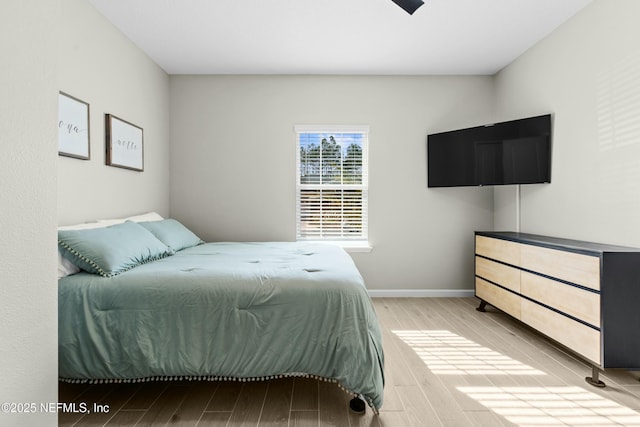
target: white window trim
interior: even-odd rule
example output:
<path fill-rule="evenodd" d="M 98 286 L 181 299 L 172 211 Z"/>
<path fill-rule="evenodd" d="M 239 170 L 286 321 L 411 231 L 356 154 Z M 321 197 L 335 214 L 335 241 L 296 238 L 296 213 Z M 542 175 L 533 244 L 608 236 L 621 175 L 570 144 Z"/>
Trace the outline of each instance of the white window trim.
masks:
<path fill-rule="evenodd" d="M 324 244 L 336 246 L 343 248 L 346 252 L 351 253 L 369 253 L 374 249 L 368 241 L 360 240 L 356 241 L 344 240 L 300 240 L 300 242 L 310 243 L 315 244 Z"/>
<path fill-rule="evenodd" d="M 366 142 L 363 147 L 363 162 L 366 162 L 367 167 L 366 172 L 363 176 L 363 181 L 367 196 L 367 207 L 368 205 L 368 175 L 369 163 L 368 159 L 369 131 L 370 129 L 368 125 L 294 125 L 296 152 L 296 211 L 299 207 L 298 205 L 299 201 L 298 197 L 300 186 L 300 176 L 299 139 L 298 134 L 303 133 L 329 133 L 333 132 L 340 133 L 364 133 L 367 135 Z M 359 252 L 371 252 L 372 248 L 368 239 L 368 206 L 366 212 L 366 227 L 365 234 L 366 238 L 355 240 L 351 239 L 333 240 L 323 240 L 303 239 L 297 240 L 312 243 L 318 243 L 335 245 L 341 247 L 347 251 L 352 253 Z M 297 226 L 298 218 L 296 213 L 296 228 Z M 298 239 L 297 230 L 296 232 L 296 239 Z M 347 186 L 337 186 L 341 188 Z"/>

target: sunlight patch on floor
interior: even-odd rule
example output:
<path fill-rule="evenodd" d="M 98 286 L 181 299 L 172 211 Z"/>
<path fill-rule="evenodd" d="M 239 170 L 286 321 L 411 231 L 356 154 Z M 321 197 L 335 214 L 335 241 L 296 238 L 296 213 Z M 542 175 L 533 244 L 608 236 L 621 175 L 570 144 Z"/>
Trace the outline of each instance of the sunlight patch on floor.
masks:
<path fill-rule="evenodd" d="M 458 335 L 446 330 L 393 330 L 392 332 L 413 349 L 433 373 L 444 375 L 546 375 L 545 373 Z"/>
<path fill-rule="evenodd" d="M 497 414 L 502 416 L 507 420 L 519 426 L 552 426 L 557 425 L 588 426 L 612 426 L 616 425 L 631 426 L 640 426 L 640 417 L 639 413 L 601 396 L 578 387 L 572 386 L 558 386 L 554 387 L 457 387 L 458 390 L 466 394 Z"/>

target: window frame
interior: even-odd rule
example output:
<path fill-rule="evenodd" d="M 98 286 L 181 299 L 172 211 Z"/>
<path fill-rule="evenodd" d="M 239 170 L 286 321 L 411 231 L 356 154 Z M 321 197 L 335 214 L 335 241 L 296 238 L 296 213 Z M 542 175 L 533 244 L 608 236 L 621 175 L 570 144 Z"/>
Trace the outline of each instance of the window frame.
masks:
<path fill-rule="evenodd" d="M 368 125 L 294 125 L 296 154 L 296 194 L 295 199 L 296 219 L 295 223 L 296 231 L 296 241 L 334 244 L 342 247 L 351 252 L 367 252 L 371 250 L 368 232 L 368 223 L 369 163 L 368 159 L 370 130 Z M 355 133 L 362 134 L 362 176 L 360 184 L 337 184 L 333 183 L 327 184 L 320 183 L 301 184 L 301 161 L 300 154 L 301 140 L 300 136 L 307 133 L 328 134 L 336 134 Z M 362 222 L 360 237 L 346 238 L 305 236 L 301 231 L 302 191 L 306 189 L 347 190 L 362 190 L 361 210 Z"/>

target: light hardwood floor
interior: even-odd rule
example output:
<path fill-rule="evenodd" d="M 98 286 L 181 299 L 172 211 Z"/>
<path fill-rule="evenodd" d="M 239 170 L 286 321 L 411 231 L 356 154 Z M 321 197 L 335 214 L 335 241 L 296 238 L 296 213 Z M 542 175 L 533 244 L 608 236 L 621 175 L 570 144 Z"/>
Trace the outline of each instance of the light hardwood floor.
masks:
<path fill-rule="evenodd" d="M 484 313 L 476 312 L 476 298 L 377 298 L 374 302 L 382 327 L 385 353 L 385 401 L 379 416 L 374 416 L 370 409 L 362 416 L 351 413 L 348 408 L 349 396 L 334 384 L 299 378 L 247 383 L 235 382 L 163 382 L 139 384 L 77 385 L 59 383 L 59 402 L 85 402 L 91 410 L 94 403 L 108 406 L 108 413 L 93 412 L 87 415 L 60 413 L 60 426 L 134 425 L 139 426 L 389 426 L 543 426 L 559 425 L 640 426 L 640 374 L 620 370 L 608 370 L 600 376 L 608 385 L 602 389 L 594 388 L 583 380 L 591 372 L 588 366 L 530 329 L 491 307 Z M 638 331 L 629 331 L 632 339 Z"/>

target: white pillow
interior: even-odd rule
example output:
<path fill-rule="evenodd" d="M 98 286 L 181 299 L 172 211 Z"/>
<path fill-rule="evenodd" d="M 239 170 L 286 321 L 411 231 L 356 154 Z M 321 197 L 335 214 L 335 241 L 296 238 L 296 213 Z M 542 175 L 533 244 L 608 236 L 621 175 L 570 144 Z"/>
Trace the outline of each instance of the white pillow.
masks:
<path fill-rule="evenodd" d="M 123 223 L 129 220 L 135 222 L 142 222 L 159 221 L 164 219 L 162 216 L 155 212 L 150 212 L 143 214 L 137 215 L 124 218 L 112 219 L 102 219 L 97 221 L 100 223 L 109 223 L 109 225 L 115 225 L 113 224 Z"/>
<path fill-rule="evenodd" d="M 84 223 L 64 226 L 60 226 L 59 225 L 58 230 L 73 230 L 90 229 L 97 228 L 106 227 L 107 225 L 100 222 L 91 222 L 89 223 Z"/>
<path fill-rule="evenodd" d="M 60 251 L 58 249 L 58 279 L 77 273 L 81 270 L 70 261 L 63 257 Z"/>
<path fill-rule="evenodd" d="M 58 227 L 58 230 L 75 230 L 101 228 L 116 224 L 123 223 L 128 220 L 136 222 L 143 222 L 164 220 L 164 218 L 155 212 L 149 212 L 149 213 L 137 215 L 120 219 L 111 219 L 99 220 L 96 222 L 84 223 Z M 64 257 L 58 249 L 58 279 L 80 272 L 80 268 Z"/>

